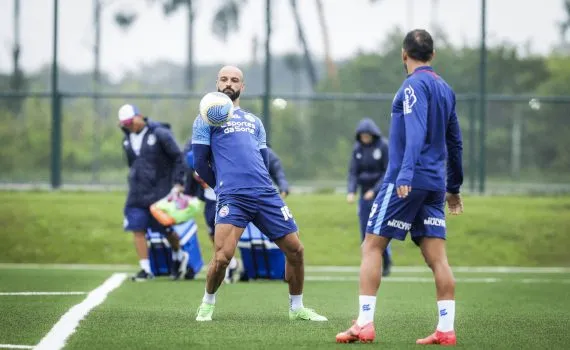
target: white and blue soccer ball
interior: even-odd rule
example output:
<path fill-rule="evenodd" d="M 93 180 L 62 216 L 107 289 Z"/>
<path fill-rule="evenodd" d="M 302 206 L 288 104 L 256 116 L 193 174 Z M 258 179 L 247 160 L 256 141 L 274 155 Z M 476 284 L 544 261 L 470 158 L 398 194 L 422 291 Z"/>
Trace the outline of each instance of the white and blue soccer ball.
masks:
<path fill-rule="evenodd" d="M 210 125 L 215 126 L 219 126 L 227 122 L 232 117 L 234 108 L 232 100 L 225 94 L 220 92 L 210 92 L 201 99 L 199 106 L 200 115 L 203 120 Z"/>

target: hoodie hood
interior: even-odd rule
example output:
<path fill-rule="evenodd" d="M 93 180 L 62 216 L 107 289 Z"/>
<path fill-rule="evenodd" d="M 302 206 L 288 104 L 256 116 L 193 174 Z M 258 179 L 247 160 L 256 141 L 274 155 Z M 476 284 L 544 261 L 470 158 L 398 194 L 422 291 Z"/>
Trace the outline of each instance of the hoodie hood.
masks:
<path fill-rule="evenodd" d="M 363 118 L 359 123 L 356 129 L 356 133 L 355 135 L 356 141 L 359 141 L 359 134 L 364 133 L 368 133 L 372 135 L 375 139 L 377 139 L 381 138 L 381 131 L 380 129 L 372 119 L 368 118 Z"/>

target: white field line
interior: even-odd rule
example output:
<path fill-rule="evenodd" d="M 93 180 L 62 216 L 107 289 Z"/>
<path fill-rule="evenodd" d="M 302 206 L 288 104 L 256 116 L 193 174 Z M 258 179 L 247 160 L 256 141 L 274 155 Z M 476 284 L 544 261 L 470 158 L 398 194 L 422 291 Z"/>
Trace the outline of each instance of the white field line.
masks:
<path fill-rule="evenodd" d="M 499 266 L 495 267 L 491 266 L 485 267 L 456 267 L 452 266 L 453 272 L 460 273 L 542 273 L 570 273 L 570 267 L 533 267 Z M 349 273 L 359 273 L 359 266 L 307 266 L 305 269 L 306 272 L 327 272 L 338 273 L 342 272 Z M 425 272 L 428 273 L 432 271 L 428 268 L 423 266 L 395 266 L 390 269 L 394 272 L 417 273 Z"/>
<path fill-rule="evenodd" d="M 0 269 L 36 269 L 59 270 L 84 270 L 107 271 L 116 271 L 135 270 L 139 267 L 135 265 L 131 265 L 93 264 L 46 264 L 24 263 L 0 263 Z M 457 273 L 533 273 L 561 274 L 570 273 L 570 267 L 529 267 L 507 266 L 482 266 L 478 267 L 460 266 L 452 266 L 452 270 Z M 306 266 L 304 271 L 310 272 L 353 273 L 359 272 L 359 266 Z M 395 266 L 391 268 L 393 272 L 416 273 L 431 272 L 426 266 Z"/>
<path fill-rule="evenodd" d="M 28 345 L 20 345 L 4 344 L 0 344 L 0 348 L 3 349 L 32 349 L 35 347 Z"/>
<path fill-rule="evenodd" d="M 121 285 L 128 275 L 124 273 L 115 273 L 102 284 L 88 294 L 87 298 L 80 303 L 75 305 L 66 312 L 34 349 L 58 350 L 63 348 L 67 340 L 75 331 L 81 320 L 85 318 L 92 309 L 104 302 L 108 294 Z"/>
<path fill-rule="evenodd" d="M 466 277 L 464 278 L 455 278 L 456 282 L 461 283 L 498 283 L 502 282 L 509 283 L 540 284 L 557 283 L 566 284 L 570 284 L 570 279 L 505 279 L 489 277 L 475 278 Z M 434 283 L 433 277 L 384 277 L 381 282 L 412 283 Z M 323 281 L 327 282 L 336 281 L 351 281 L 355 282 L 359 281 L 359 276 L 328 276 L 324 275 L 320 276 L 311 276 L 309 275 L 304 277 L 306 281 Z"/>
<path fill-rule="evenodd" d="M 0 269 L 34 269 L 57 270 L 83 270 L 106 271 L 124 271 L 135 270 L 139 267 L 137 265 L 115 264 L 117 265 L 111 264 L 47 264 L 25 263 L 0 263 Z"/>
<path fill-rule="evenodd" d="M 27 291 L 25 292 L 0 292 L 0 296 L 58 296 L 79 295 L 83 295 L 88 293 L 86 292 L 73 291 L 71 292 L 43 292 Z"/>

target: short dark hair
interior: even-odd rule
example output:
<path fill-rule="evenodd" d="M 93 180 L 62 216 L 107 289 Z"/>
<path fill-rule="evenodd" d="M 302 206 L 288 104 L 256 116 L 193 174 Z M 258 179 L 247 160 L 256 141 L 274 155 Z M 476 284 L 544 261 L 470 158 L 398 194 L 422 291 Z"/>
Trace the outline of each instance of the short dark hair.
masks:
<path fill-rule="evenodd" d="M 420 29 L 416 29 L 407 33 L 406 37 L 404 39 L 403 44 L 403 48 L 410 58 L 422 62 L 427 62 L 431 60 L 433 56 L 434 50 L 433 40 L 430 34 L 426 30 Z"/>

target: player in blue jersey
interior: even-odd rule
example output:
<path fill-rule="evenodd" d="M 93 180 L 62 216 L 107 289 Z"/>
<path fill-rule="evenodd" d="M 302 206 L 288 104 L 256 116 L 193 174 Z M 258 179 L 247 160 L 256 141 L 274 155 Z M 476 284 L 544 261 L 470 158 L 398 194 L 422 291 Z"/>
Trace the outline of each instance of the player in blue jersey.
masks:
<path fill-rule="evenodd" d="M 462 139 L 455 108 L 455 94 L 446 82 L 432 70 L 431 63 L 434 55 L 433 40 L 426 30 L 413 30 L 407 34 L 403 42 L 402 59 L 408 75 L 395 97 L 393 103 L 389 147 L 389 162 L 383 185 L 375 201 L 368 221 L 366 238 L 362 246 L 362 257 L 360 271 L 359 316 L 351 328 L 336 335 L 337 342 L 374 341 L 375 331 L 373 322 L 377 293 L 381 278 L 382 255 L 391 239 L 404 240 L 409 230 L 412 240 L 419 246 L 426 263 L 434 273 L 439 319 L 435 332 L 426 338 L 416 340 L 417 344 L 456 345 L 456 338 L 454 330 L 455 306 L 455 282 L 447 257 L 445 244 L 446 234 L 446 225 L 444 209 L 446 200 L 451 215 L 462 214 L 463 206 L 459 191 L 463 181 L 462 158 Z"/>
<path fill-rule="evenodd" d="M 248 223 L 252 222 L 273 241 L 277 244 L 286 256 L 285 280 L 289 283 L 289 319 L 294 320 L 327 321 L 326 317 L 319 315 L 313 310 L 304 307 L 302 299 L 303 295 L 304 273 L 303 248 L 298 236 L 298 228 L 289 209 L 273 186 L 268 171 L 268 156 L 265 131 L 260 119 L 239 107 L 240 95 L 244 88 L 243 74 L 237 67 L 226 66 L 219 71 L 217 79 L 217 90 L 226 94 L 232 99 L 235 109 L 233 117 L 221 127 L 208 126 L 199 115 L 194 121 L 192 139 L 192 148 L 194 155 L 194 168 L 201 178 L 216 191 L 217 199 L 214 241 L 214 255 L 208 269 L 205 294 L 197 312 L 196 321 L 211 321 L 216 298 L 216 292 L 224 280 L 226 268 L 234 254 L 239 239 Z"/>

